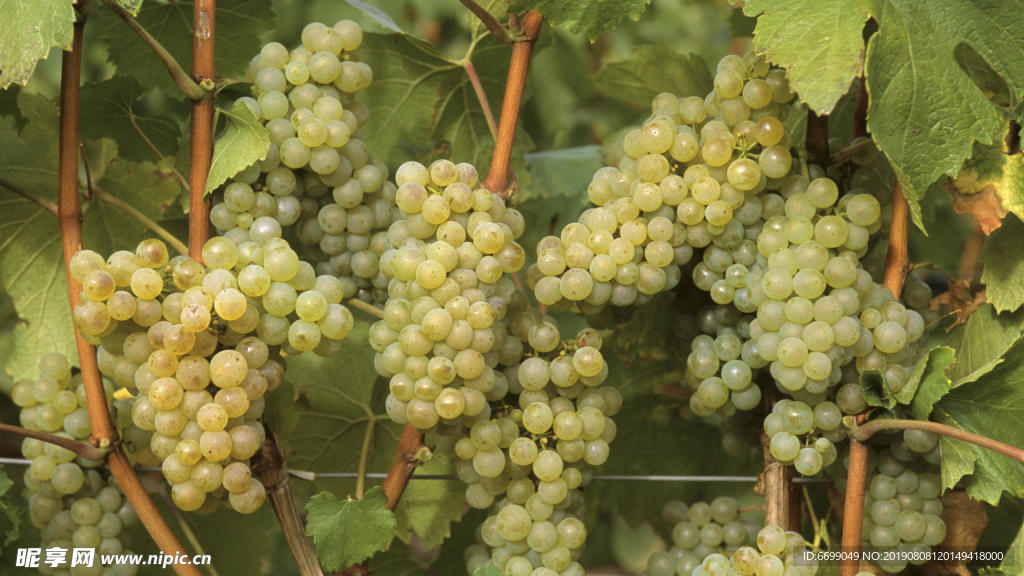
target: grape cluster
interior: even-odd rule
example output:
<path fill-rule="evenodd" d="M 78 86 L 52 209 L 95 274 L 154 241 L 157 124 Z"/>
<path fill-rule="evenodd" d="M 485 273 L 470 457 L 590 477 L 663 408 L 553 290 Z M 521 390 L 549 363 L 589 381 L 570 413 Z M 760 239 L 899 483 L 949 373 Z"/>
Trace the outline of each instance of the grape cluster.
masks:
<path fill-rule="evenodd" d="M 137 523 L 138 519 L 118 488 L 102 471 L 102 462 L 87 460 L 67 449 L 32 438 L 25 438 L 22 443 L 22 455 L 32 461 L 24 476 L 25 485 L 30 494 L 28 501 L 29 519 L 33 526 L 41 530 L 42 548 L 93 548 L 100 554 L 132 553 L 124 550 L 123 528 Z M 79 376 L 72 376 L 70 362 L 62 355 L 54 353 L 43 357 L 40 364 L 40 377 L 36 381 L 22 380 L 15 383 L 11 393 L 13 402 L 21 408 L 20 423 L 25 428 L 47 432 L 72 440 L 87 441 L 91 431 L 84 387 Z M 76 574 L 89 575 L 112 574 L 128 576 L 137 573 L 137 566 L 128 565 L 105 568 L 99 564 L 98 557 L 93 566 L 82 566 Z M 44 566 L 39 569 L 42 574 L 57 574 L 52 568 Z M 108 385 L 106 390 L 109 402 L 112 390 Z"/>
<path fill-rule="evenodd" d="M 382 256 L 380 268 L 389 281 L 389 298 L 384 309 L 384 319 L 371 328 L 370 343 L 376 351 L 375 364 L 379 373 L 390 380 L 386 411 L 397 423 L 409 422 L 421 430 L 433 429 L 439 422 L 455 421 L 462 417 L 486 419 L 490 414 L 489 400 L 504 396 L 503 382 L 494 370 L 507 346 L 514 346 L 501 321 L 515 298 L 515 283 L 504 274 L 519 271 L 526 256 L 515 240 L 523 231 L 523 219 L 519 212 L 505 206 L 503 199 L 477 187 L 477 171 L 470 165 L 438 160 L 429 167 L 413 162 L 404 163 L 396 173 L 398 205 L 405 217 L 395 222 L 387 233 L 390 247 Z"/>
<path fill-rule="evenodd" d="M 131 425 L 124 434 L 140 462 L 161 464 L 164 476 L 172 485 L 172 499 L 181 510 L 214 509 L 224 498 L 237 512 L 253 513 L 265 500 L 265 488 L 251 473 L 248 462 L 264 442 L 265 431 L 259 420 L 265 409 L 264 394 L 284 381 L 283 356 L 311 350 L 330 355 L 355 324 L 351 312 L 341 304 L 342 286 L 336 277 L 316 274 L 283 240 L 279 223 L 270 217 L 260 217 L 247 232 L 252 239 L 238 246 L 226 237 L 213 237 L 201 249 L 205 265 L 183 255 L 170 259 L 165 245 L 156 239 L 141 242 L 134 253 L 120 250 L 106 260 L 93 251 L 82 250 L 71 259 L 71 275 L 84 286 L 81 301 L 72 314 L 80 332 L 98 341 L 99 370 L 135 396 L 120 405 L 119 417 L 129 413 Z"/>
<path fill-rule="evenodd" d="M 672 500 L 665 503 L 662 510 L 662 517 L 672 526 L 671 535 L 673 546 L 668 551 L 653 553 L 648 560 L 646 572 L 648 576 L 689 576 L 711 554 L 730 554 L 741 547 L 755 545 L 758 526 L 751 520 L 741 517 L 737 501 L 733 497 L 717 497 L 711 502 L 696 502 L 689 505 L 678 500 Z"/>
<path fill-rule="evenodd" d="M 924 431 L 906 430 L 902 437 L 892 442 L 881 452 L 875 463 L 875 470 L 869 473 L 861 538 L 877 549 L 927 552 L 942 542 L 946 535 L 946 525 L 942 518 L 941 481 L 937 474 L 939 459 L 936 435 Z M 901 572 L 906 568 L 907 560 L 892 558 L 877 564 L 889 573 Z M 910 562 L 919 565 L 925 560 Z"/>
<path fill-rule="evenodd" d="M 265 159 L 247 168 L 233 178 L 211 210 L 211 223 L 224 235 L 240 244 L 250 239 L 245 233 L 258 218 L 272 217 L 285 227 L 295 226 L 297 239 L 305 246 L 304 257 L 317 265 L 317 273 L 335 275 L 342 283 L 344 298 L 384 301 L 387 281 L 378 271 L 378 260 L 387 246 L 384 232 L 395 218 L 395 186 L 388 182 L 388 166 L 372 158 L 359 136 L 359 127 L 368 120 L 368 109 L 353 97 L 372 82 L 372 68 L 357 59 L 354 52 L 362 42 L 362 31 L 356 22 L 343 20 L 330 27 L 320 23 L 309 23 L 302 32 L 302 45 L 290 51 L 278 42 L 267 43 L 249 65 L 255 97 L 239 98 L 267 128 L 272 143 Z"/>
<path fill-rule="evenodd" d="M 470 573 L 489 561 L 505 573 L 520 576 L 567 574 L 583 575 L 583 568 L 577 561 L 586 537 L 586 527 L 582 521 L 582 489 L 589 483 L 593 467 L 602 465 L 609 457 L 609 445 L 617 433 L 612 416 L 621 409 L 622 399 L 615 388 L 600 386 L 607 376 L 607 367 L 600 353 L 601 335 L 593 329 L 583 329 L 575 339 L 563 342 L 555 320 L 527 309 L 511 317 L 510 336 L 525 344 L 521 361 L 504 368 L 509 392 L 493 419 L 476 421 L 466 432 L 454 431 L 459 436 L 454 445 L 457 475 L 468 484 L 467 501 L 475 508 L 491 508 L 480 532 L 482 543 L 467 550 L 467 563 Z"/>

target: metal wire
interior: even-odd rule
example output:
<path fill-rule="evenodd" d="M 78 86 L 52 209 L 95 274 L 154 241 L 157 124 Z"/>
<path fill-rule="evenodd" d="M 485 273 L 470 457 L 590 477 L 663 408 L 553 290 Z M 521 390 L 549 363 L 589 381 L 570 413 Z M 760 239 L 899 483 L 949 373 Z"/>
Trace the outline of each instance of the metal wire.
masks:
<path fill-rule="evenodd" d="M 591 478 L 596 481 L 655 482 L 700 483 L 756 483 L 759 479 L 755 476 L 697 475 L 634 475 L 598 474 Z M 290 475 L 303 480 L 312 481 L 316 479 L 345 478 L 355 479 L 359 477 L 358 472 L 330 472 L 320 473 L 309 471 L 293 469 L 287 469 Z M 457 480 L 456 475 L 438 474 L 414 474 L 410 480 Z M 831 483 L 831 479 L 821 478 L 809 478 L 795 477 L 792 482 L 800 484 L 823 483 Z M 0 458 L 0 464 L 21 465 L 28 465 L 32 462 L 26 459 L 8 458 Z M 373 472 L 365 473 L 365 479 L 383 479 L 387 477 L 387 473 Z M 142 467 L 146 471 L 161 471 L 160 467 Z"/>

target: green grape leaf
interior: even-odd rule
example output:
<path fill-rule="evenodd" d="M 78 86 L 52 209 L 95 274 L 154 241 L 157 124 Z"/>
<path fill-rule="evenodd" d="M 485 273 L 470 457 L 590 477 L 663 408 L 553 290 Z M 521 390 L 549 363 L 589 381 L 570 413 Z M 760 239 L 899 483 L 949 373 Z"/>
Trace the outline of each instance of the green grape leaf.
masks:
<path fill-rule="evenodd" d="M 595 86 L 610 96 L 647 107 L 655 96 L 662 92 L 669 92 L 680 97 L 706 95 L 712 88 L 712 77 L 705 62 L 696 54 L 683 54 L 668 46 L 649 44 L 636 47 L 629 59 L 607 63 L 593 78 Z"/>
<path fill-rule="evenodd" d="M 366 445 L 365 459 L 367 471 L 386 471 L 390 465 L 403 427 L 392 422 L 383 411 L 383 396 L 388 386 L 378 386 L 378 377 L 373 364 L 374 352 L 367 344 L 369 324 L 359 319 L 350 335 L 342 343 L 339 353 L 329 358 L 308 354 L 289 357 L 286 378 L 291 385 L 291 396 L 273 403 L 281 447 L 288 455 L 290 468 L 315 472 L 357 472 Z M 351 493 L 355 484 L 352 479 L 318 478 L 313 484 L 317 490 L 329 490 L 340 496 Z M 288 392 L 283 387 L 276 392 Z"/>
<path fill-rule="evenodd" d="M 329 492 L 322 492 L 312 497 L 306 505 L 306 528 L 316 547 L 318 559 L 327 571 L 339 570 L 363 561 L 375 553 L 386 549 L 396 524 L 395 516 L 387 507 L 387 496 L 378 486 L 367 491 L 363 499 L 357 500 L 351 498 L 340 500 Z"/>
<path fill-rule="evenodd" d="M 1004 361 L 1004 353 L 1022 337 L 1021 325 L 1024 314 L 1020 313 L 1006 314 L 998 314 L 992 305 L 985 303 L 975 310 L 964 324 L 957 327 L 945 338 L 943 343 L 956 349 L 957 362 L 950 369 L 950 378 L 954 387 L 976 380 Z"/>
<path fill-rule="evenodd" d="M 1024 428 L 1018 424 L 1024 419 L 1024 357 L 1024 343 L 1019 343 L 1006 352 L 1007 361 L 997 366 L 990 372 L 972 382 L 961 385 L 948 393 L 934 406 L 932 416 L 934 420 L 1014 446 L 1024 446 Z M 942 446 L 943 483 L 945 488 L 951 488 L 962 478 L 968 494 L 974 499 L 997 505 L 1004 491 L 1015 497 L 1024 496 L 1024 464 L 999 453 L 960 441 L 944 438 Z"/>
<path fill-rule="evenodd" d="M 935 403 L 949 392 L 952 383 L 948 375 L 949 368 L 956 360 L 956 350 L 947 346 L 938 346 L 929 350 L 917 363 L 909 376 L 906 384 L 897 396 L 901 403 L 910 405 L 910 410 L 915 419 L 922 420 L 927 420 Z"/>
<path fill-rule="evenodd" d="M 517 200 L 516 208 L 522 212 L 527 221 L 538 225 L 529 226 L 520 242 L 524 246 L 535 246 L 542 237 L 575 219 L 588 205 L 586 191 L 593 174 L 602 165 L 599 146 L 586 146 L 526 154 L 525 158 L 531 184 L 523 188 Z"/>
<path fill-rule="evenodd" d="M 258 53 L 262 45 L 261 36 L 272 29 L 274 21 L 272 2 L 268 0 L 219 0 L 216 5 L 215 36 L 215 67 L 217 75 L 224 77 L 242 77 L 252 57 Z M 142 86 L 162 88 L 172 95 L 183 97 L 163 65 L 148 46 L 117 16 L 110 11 L 97 11 L 93 15 L 96 19 L 96 37 L 108 45 L 111 62 L 115 64 L 119 75 L 130 75 L 136 77 Z M 187 67 L 191 60 L 194 0 L 181 0 L 174 2 L 145 2 L 136 18 L 140 24 L 161 43 L 178 62 Z"/>
<path fill-rule="evenodd" d="M 1002 110 L 989 100 L 955 60 L 955 48 L 966 43 L 1003 79 L 1018 98 L 1024 93 L 1024 61 L 1015 56 L 1024 41 L 1024 12 L 1005 9 L 1005 5 L 997 1 L 961 2 L 954 0 L 941 0 L 924 3 L 907 0 L 882 0 L 874 12 L 881 29 L 869 41 L 865 67 L 870 98 L 868 127 L 881 149 L 891 161 L 902 183 L 915 223 L 922 228 L 919 204 L 929 186 L 944 174 L 955 175 L 971 153 L 974 143 L 995 144 L 1005 132 L 1006 120 Z"/>
<path fill-rule="evenodd" d="M 45 209 L 12 192 L 6 185 L 0 183 L 0 284 L 12 299 L 19 319 L 13 330 L 13 349 L 7 361 L 6 370 L 16 378 L 35 377 L 39 361 L 47 353 L 57 351 L 73 359 L 77 358 L 59 230 L 57 219 Z M 57 152 L 58 132 L 54 104 L 41 96 L 23 93 L 19 94 L 19 107 L 27 122 L 20 131 L 16 129 L 14 119 L 10 117 L 0 118 L 0 141 L 18 145 L 0 146 L 0 179 L 36 197 L 55 204 L 57 184 Z"/>
<path fill-rule="evenodd" d="M 136 113 L 134 109 L 143 95 L 143 89 L 134 77 L 116 76 L 110 79 L 82 86 L 80 94 L 80 128 L 82 137 L 88 139 L 112 138 L 117 144 L 120 155 L 126 159 L 137 161 L 156 161 L 161 158 L 150 147 L 155 148 L 162 157 L 176 156 L 181 131 L 177 123 L 169 116 L 143 116 Z"/>
<path fill-rule="evenodd" d="M 448 58 L 429 43 L 405 34 L 382 35 L 366 33 L 359 56 L 374 69 L 374 81 L 360 98 L 371 111 L 371 120 L 361 129 L 364 141 L 377 158 L 393 166 L 412 159 L 427 161 L 440 156 L 473 163 L 483 181 L 495 143 L 477 97 L 461 62 Z M 498 114 L 509 61 L 509 47 L 491 38 L 483 38 L 474 48 L 472 60 L 493 111 Z M 520 172 L 524 164 L 523 153 L 533 146 L 528 136 L 521 130 L 516 137 L 513 152 L 513 168 Z"/>
<path fill-rule="evenodd" d="M 388 13 L 378 7 L 363 0 L 345 0 L 349 5 L 359 10 L 375 22 L 383 27 L 398 33 L 405 33 L 402 29 Z"/>
<path fill-rule="evenodd" d="M 460 520 L 462 516 L 465 491 L 461 483 L 442 480 L 432 480 L 418 481 L 415 476 L 424 474 L 437 475 L 454 474 L 454 464 L 447 454 L 435 452 L 431 460 L 418 467 L 412 481 L 407 486 L 396 510 L 399 537 L 405 536 L 409 529 L 418 536 L 429 549 L 438 546 L 450 536 L 452 523 Z"/>
<path fill-rule="evenodd" d="M 861 394 L 865 402 L 870 406 L 883 408 L 887 410 L 892 410 L 897 404 L 882 372 L 877 370 L 866 370 L 860 376 L 860 386 Z"/>
<path fill-rule="evenodd" d="M 536 9 L 554 25 L 565 29 L 574 34 L 580 34 L 592 42 L 602 31 L 614 28 L 625 19 L 638 20 L 652 0 L 584 0 L 568 2 L 563 0 L 515 0 L 509 10 L 517 13 L 532 9 Z"/>
<path fill-rule="evenodd" d="M 981 280 L 985 284 L 987 300 L 999 312 L 1017 310 L 1024 302 L 1024 260 L 1021 259 L 1020 248 L 1024 239 L 1024 222 L 1015 217 L 1008 217 L 1002 226 L 991 234 L 985 241 L 980 256 L 981 261 L 984 265 Z"/>
<path fill-rule="evenodd" d="M 72 0 L 0 0 L 0 40 L 0 91 L 13 83 L 24 84 L 29 80 L 38 62 L 47 57 L 53 47 L 70 50 L 73 36 L 73 25 L 76 16 Z"/>
<path fill-rule="evenodd" d="M 820 114 L 828 114 L 847 91 L 853 79 L 860 74 L 864 58 L 864 45 L 862 30 L 872 11 L 872 0 L 850 0 L 842 2 L 821 2 L 817 0 L 745 0 L 742 5 L 745 15 L 759 17 L 754 31 L 754 43 L 757 48 L 766 52 L 768 59 L 786 69 L 792 87 L 810 108 Z"/>
<path fill-rule="evenodd" d="M 242 102 L 236 102 L 230 112 L 222 109 L 221 114 L 226 120 L 226 128 L 215 141 L 210 172 L 207 183 L 206 193 L 210 193 L 238 173 L 258 161 L 265 159 L 270 147 L 270 138 L 267 130 L 256 116 Z"/>
<path fill-rule="evenodd" d="M 181 187 L 155 164 L 150 162 L 135 163 L 116 159 L 106 167 L 102 178 L 95 184 L 99 189 L 126 202 L 151 220 L 158 222 L 164 219 L 182 192 Z M 107 202 L 101 196 L 95 195 L 83 206 L 84 218 L 83 227 L 84 245 L 106 254 L 119 249 L 133 250 L 139 241 L 154 235 L 151 230 L 120 208 Z"/>
<path fill-rule="evenodd" d="M 20 519 L 19 510 L 15 507 L 11 501 L 2 498 L 15 483 L 8 477 L 4 468 L 0 466 L 0 534 L 3 538 L 0 542 L 0 553 L 6 548 L 6 546 L 17 540 L 20 532 Z"/>

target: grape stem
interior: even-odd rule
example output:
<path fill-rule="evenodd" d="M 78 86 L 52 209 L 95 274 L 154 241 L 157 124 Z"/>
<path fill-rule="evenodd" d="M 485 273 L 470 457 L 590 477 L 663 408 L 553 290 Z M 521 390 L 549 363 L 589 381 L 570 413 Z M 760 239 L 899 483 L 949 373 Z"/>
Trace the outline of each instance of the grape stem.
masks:
<path fill-rule="evenodd" d="M 78 303 L 81 286 L 70 273 L 70 260 L 82 247 L 82 217 L 78 183 L 79 125 L 79 88 L 81 80 L 81 62 L 84 21 L 78 19 L 74 25 L 72 48 L 62 54 L 61 73 L 58 178 L 58 212 L 69 292 L 69 297 L 72 310 Z M 91 442 L 102 449 L 111 449 L 106 455 L 106 462 L 115 480 L 157 546 L 169 556 L 186 552 L 160 515 L 117 441 L 117 435 L 110 415 L 94 349 L 76 328 L 75 333 L 80 365 L 92 430 Z M 178 576 L 200 576 L 195 566 L 174 564 L 173 568 Z"/>
<path fill-rule="evenodd" d="M 884 283 L 893 294 L 894 298 L 899 299 L 908 269 L 909 261 L 907 240 L 909 207 L 898 179 L 896 179 L 893 189 L 893 207 L 889 238 L 889 244 L 884 275 Z"/>
<path fill-rule="evenodd" d="M 17 435 L 23 437 L 32 438 L 58 446 L 71 451 L 80 456 L 89 460 L 101 461 L 110 450 L 98 448 L 88 443 L 82 442 L 48 433 L 24 428 L 18 426 L 0 423 L 0 432 Z"/>
<path fill-rule="evenodd" d="M 357 298 L 352 298 L 344 302 L 347 306 L 361 310 L 374 316 L 380 319 L 384 319 L 384 311 L 374 305 Z"/>
<path fill-rule="evenodd" d="M 510 43 L 511 39 L 505 27 L 486 9 L 473 0 L 459 0 L 470 12 L 477 17 L 497 40 L 503 43 Z"/>
<path fill-rule="evenodd" d="M 253 468 L 260 480 L 264 485 L 286 542 L 292 554 L 301 576 L 323 576 L 324 572 L 318 561 L 314 545 L 306 533 L 299 511 L 296 506 L 286 467 L 286 457 L 277 444 L 275 433 L 268 432 L 264 443 L 254 460 Z"/>
<path fill-rule="evenodd" d="M 495 119 L 478 74 L 470 58 L 468 53 L 463 62 L 464 68 L 483 111 L 492 138 L 497 138 L 497 125 Z"/>
<path fill-rule="evenodd" d="M 366 479 L 369 457 L 372 450 L 376 420 L 376 416 L 370 415 L 368 420 L 366 429 L 361 447 L 355 490 L 355 498 L 360 501 L 364 496 Z"/>
<path fill-rule="evenodd" d="M 769 525 L 789 529 L 790 497 L 790 468 L 776 461 L 770 451 L 770 438 L 762 431 L 760 435 L 764 461 L 764 469 L 761 480 L 754 491 L 762 493 L 765 499 L 765 525 Z"/>
<path fill-rule="evenodd" d="M 173 248 L 181 254 L 188 255 L 188 247 L 180 240 L 164 228 L 127 202 L 97 187 L 93 186 L 92 190 L 96 197 L 103 201 L 116 207 L 123 211 L 157 235 Z"/>
<path fill-rule="evenodd" d="M 189 253 L 194 260 L 201 261 L 202 247 L 209 238 L 209 205 L 205 198 L 206 188 L 212 159 L 215 95 L 212 91 L 192 102 L 190 120 L 190 170 L 189 187 L 190 201 L 189 224 Z M 215 79 L 214 51 L 215 15 L 216 0 L 196 0 L 193 12 L 193 43 L 192 78 L 201 84 L 212 84 Z"/>
<path fill-rule="evenodd" d="M 1016 460 L 1024 462 L 1024 450 L 987 437 L 965 431 L 955 427 L 935 422 L 906 419 L 879 419 L 859 425 L 848 430 L 848 435 L 864 443 L 878 432 L 889 430 L 922 430 L 946 436 L 998 452 Z"/>
<path fill-rule="evenodd" d="M 523 18 L 523 35 L 514 42 L 510 65 L 506 83 L 497 137 L 488 176 L 481 186 L 506 199 L 510 194 L 508 183 L 512 150 L 530 60 L 534 43 L 538 37 L 543 17 L 537 10 L 531 10 Z"/>
<path fill-rule="evenodd" d="M 421 462 L 419 454 L 424 445 L 422 433 L 411 424 L 405 424 L 394 460 L 387 476 L 384 480 L 382 486 L 388 499 L 388 509 L 394 510 L 416 468 Z"/>
<path fill-rule="evenodd" d="M 186 97 L 193 101 L 197 101 L 206 98 L 208 91 L 190 77 L 183 68 L 164 46 L 153 36 L 126 10 L 115 0 L 102 0 L 104 4 L 125 21 L 128 25 L 155 54 L 165 66 L 174 82 Z"/>
<path fill-rule="evenodd" d="M 58 217 L 58 206 L 51 201 L 34 195 L 13 183 L 1 178 L 0 179 L 0 186 L 21 197 L 41 207 L 55 217 Z"/>

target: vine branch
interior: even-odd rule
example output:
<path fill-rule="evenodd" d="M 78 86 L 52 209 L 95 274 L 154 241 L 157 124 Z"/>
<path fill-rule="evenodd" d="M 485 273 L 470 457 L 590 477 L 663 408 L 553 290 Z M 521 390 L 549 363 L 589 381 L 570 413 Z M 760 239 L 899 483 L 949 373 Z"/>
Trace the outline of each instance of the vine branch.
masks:
<path fill-rule="evenodd" d="M 765 499 L 765 524 L 789 529 L 790 501 L 790 468 L 778 462 L 772 457 L 769 446 L 770 440 L 763 430 L 760 435 L 765 466 L 762 475 L 762 481 L 757 485 Z"/>
<path fill-rule="evenodd" d="M 394 510 L 416 468 L 420 463 L 420 452 L 424 447 L 422 433 L 411 424 L 405 424 L 396 454 L 391 467 L 382 485 L 388 499 L 388 509 Z"/>
<path fill-rule="evenodd" d="M 899 300 L 909 265 L 908 244 L 907 245 L 909 207 L 898 179 L 896 179 L 893 190 L 893 200 L 892 219 L 890 227 L 889 242 L 884 277 L 884 283 L 892 292 L 895 299 Z"/>
<path fill-rule="evenodd" d="M 18 426 L 0 423 L 0 432 L 36 439 L 45 442 L 64 448 L 71 451 L 80 456 L 89 460 L 102 461 L 109 450 L 101 449 L 87 443 L 40 431 L 28 429 Z"/>
<path fill-rule="evenodd" d="M 190 77 L 183 68 L 164 46 L 141 25 L 134 17 L 114 0 L 102 0 L 104 4 L 125 21 L 128 25 L 156 55 L 167 69 L 172 79 L 185 96 L 194 101 L 202 100 L 208 95 L 208 91 Z"/>
<path fill-rule="evenodd" d="M 847 479 L 843 509 L 844 513 L 841 540 L 841 550 L 852 551 L 860 549 L 868 460 L 869 453 L 867 444 L 851 438 L 850 443 Z M 840 576 L 856 576 L 860 564 L 854 555 L 844 555 L 840 567 Z M 863 422 L 865 414 L 857 415 L 857 422 Z"/>
<path fill-rule="evenodd" d="M 266 488 L 268 496 L 287 544 L 299 570 L 300 576 L 323 576 L 324 573 L 317 558 L 315 548 L 307 535 L 290 486 L 285 456 L 277 444 L 275 434 L 268 432 L 264 443 L 254 461 L 253 467 L 259 478 Z"/>
<path fill-rule="evenodd" d="M 478 100 L 481 106 L 491 134 L 491 137 L 497 139 L 498 130 L 496 121 L 487 98 L 478 74 L 468 55 L 464 61 L 463 65 Z"/>
<path fill-rule="evenodd" d="M 850 437 L 865 442 L 878 432 L 888 430 L 904 430 L 908 429 L 928 431 L 960 440 L 998 452 L 1016 460 L 1024 462 L 1024 450 L 987 437 L 965 431 L 955 427 L 935 422 L 906 419 L 878 419 L 853 427 L 847 432 Z"/>
<path fill-rule="evenodd" d="M 509 43 L 511 40 L 507 31 L 501 23 L 487 10 L 473 0 L 460 0 L 460 2 L 478 18 L 496 39 L 504 43 Z"/>
<path fill-rule="evenodd" d="M 78 303 L 81 286 L 70 273 L 70 260 L 82 247 L 81 206 L 78 195 L 79 89 L 81 78 L 82 41 L 84 22 L 78 19 L 74 25 L 72 49 L 62 54 L 61 73 L 58 180 L 58 211 L 70 300 L 72 310 Z M 102 449 L 114 447 L 105 457 L 111 473 L 155 543 L 166 555 L 184 554 L 184 549 L 161 516 L 139 480 L 127 457 L 117 443 L 117 435 L 111 419 L 99 371 L 95 349 L 75 329 L 76 341 L 92 431 L 91 443 Z M 200 576 L 196 567 L 175 564 L 173 567 L 178 576 Z"/>
<path fill-rule="evenodd" d="M 55 217 L 58 217 L 58 206 L 51 201 L 44 198 L 38 197 L 30 193 L 19 186 L 0 177 L 0 187 L 6 188 L 11 192 L 41 207 Z"/>
<path fill-rule="evenodd" d="M 190 203 L 189 222 L 189 253 L 194 260 L 201 261 L 202 247 L 209 238 L 208 205 L 205 194 L 212 159 L 214 112 L 215 103 L 214 94 L 210 92 L 200 99 L 192 102 L 191 109 L 190 157 L 191 161 L 189 184 Z M 192 79 L 202 84 L 212 84 L 215 79 L 214 50 L 215 12 L 215 0 L 196 0 L 193 13 L 193 42 Z"/>
<path fill-rule="evenodd" d="M 503 102 L 498 131 L 488 176 L 481 186 L 505 198 L 509 196 L 508 184 L 512 149 L 530 60 L 534 43 L 538 37 L 543 17 L 537 10 L 530 10 L 523 19 L 523 36 L 514 42 Z"/>

